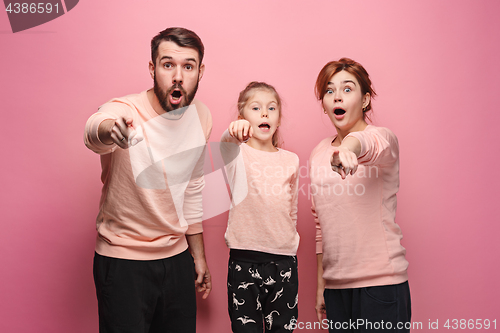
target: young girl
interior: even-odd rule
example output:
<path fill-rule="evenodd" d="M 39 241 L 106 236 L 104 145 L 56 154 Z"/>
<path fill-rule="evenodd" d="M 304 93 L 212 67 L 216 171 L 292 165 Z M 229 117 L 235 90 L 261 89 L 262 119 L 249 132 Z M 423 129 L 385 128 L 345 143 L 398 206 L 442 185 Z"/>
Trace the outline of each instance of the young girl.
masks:
<path fill-rule="evenodd" d="M 231 187 L 232 201 L 225 238 L 230 251 L 228 274 L 228 306 L 233 332 L 275 332 L 292 331 L 298 316 L 298 284 L 296 252 L 299 244 L 299 236 L 296 229 L 299 160 L 296 154 L 279 148 L 278 129 L 281 119 L 281 99 L 273 86 L 260 82 L 252 82 L 240 93 L 238 102 L 239 120 L 232 122 L 221 138 L 221 151 L 226 164 L 226 173 Z"/>
<path fill-rule="evenodd" d="M 326 308 L 329 331 L 356 332 L 388 331 L 395 332 L 409 332 L 408 326 L 411 316 L 411 305 L 407 271 L 408 263 L 405 257 L 405 250 L 400 241 L 402 237 L 401 229 L 395 222 L 396 196 L 399 186 L 399 148 L 396 136 L 389 129 L 366 124 L 366 114 L 371 108 L 371 97 L 375 95 L 368 73 L 360 64 L 350 59 L 344 58 L 325 64 L 319 75 L 316 84 L 316 94 L 338 134 L 323 139 L 313 151 L 310 158 L 313 215 L 316 219 L 317 231 L 318 284 L 316 309 L 319 321 Z"/>

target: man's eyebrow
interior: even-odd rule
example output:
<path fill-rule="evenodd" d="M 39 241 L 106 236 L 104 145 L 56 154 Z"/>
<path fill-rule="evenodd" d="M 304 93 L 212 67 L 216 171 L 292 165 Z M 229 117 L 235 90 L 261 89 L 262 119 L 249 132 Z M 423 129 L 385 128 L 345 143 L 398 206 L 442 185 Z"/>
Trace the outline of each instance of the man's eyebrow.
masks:
<path fill-rule="evenodd" d="M 165 59 L 170 60 L 171 60 L 174 58 L 166 55 L 162 57 L 158 60 L 161 61 Z M 197 63 L 196 59 L 194 58 L 186 58 L 185 61 L 188 62 L 192 62 Z"/>

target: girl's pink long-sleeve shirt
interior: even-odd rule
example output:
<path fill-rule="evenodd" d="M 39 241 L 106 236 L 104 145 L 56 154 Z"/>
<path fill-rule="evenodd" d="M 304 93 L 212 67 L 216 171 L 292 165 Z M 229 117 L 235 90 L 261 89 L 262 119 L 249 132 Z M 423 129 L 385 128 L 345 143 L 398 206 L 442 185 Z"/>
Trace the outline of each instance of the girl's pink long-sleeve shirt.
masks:
<path fill-rule="evenodd" d="M 315 218 L 317 231 L 316 240 L 316 253 L 323 253 L 323 266 L 326 288 L 333 289 L 358 288 L 372 286 L 398 284 L 408 280 L 407 271 L 408 263 L 405 257 L 406 250 L 401 244 L 402 235 L 400 227 L 395 223 L 397 201 L 396 197 L 399 187 L 399 148 L 397 138 L 389 129 L 368 125 L 364 131 L 352 132 L 348 136 L 356 137 L 361 143 L 361 152 L 358 159 L 359 165 L 357 172 L 342 180 L 339 174 L 331 170 L 330 159 L 335 149 L 331 144 L 336 136 L 329 137 L 321 141 L 312 152 L 310 159 L 310 170 L 312 201 L 312 213 Z"/>
<path fill-rule="evenodd" d="M 221 139 L 221 152 L 226 164 L 226 172 L 232 195 L 232 201 L 225 238 L 229 249 L 250 250 L 282 255 L 294 256 L 297 252 L 300 238 L 296 229 L 297 217 L 298 189 L 299 178 L 298 174 L 299 166 L 298 156 L 294 153 L 281 149 L 275 152 L 268 152 L 255 149 L 244 143 L 240 144 L 238 140 L 232 138 L 226 129 Z"/>
<path fill-rule="evenodd" d="M 208 108 L 200 102 L 196 100 L 190 105 L 180 119 L 173 120 L 156 113 L 148 100 L 147 94 L 144 92 L 115 99 L 105 104 L 88 119 L 85 129 L 84 141 L 88 148 L 101 155 L 102 177 L 103 186 L 97 219 L 97 231 L 96 252 L 102 255 L 111 257 L 138 260 L 152 260 L 170 257 L 186 250 L 188 246 L 184 235 L 202 233 L 202 201 L 201 192 L 204 186 L 203 170 L 196 161 L 201 155 L 212 128 L 212 119 Z M 119 148 L 116 144 L 108 145 L 101 142 L 98 136 L 98 127 L 105 119 L 116 119 L 121 116 L 132 117 L 134 129 L 142 134 L 144 139 L 136 145 L 126 149 Z"/>

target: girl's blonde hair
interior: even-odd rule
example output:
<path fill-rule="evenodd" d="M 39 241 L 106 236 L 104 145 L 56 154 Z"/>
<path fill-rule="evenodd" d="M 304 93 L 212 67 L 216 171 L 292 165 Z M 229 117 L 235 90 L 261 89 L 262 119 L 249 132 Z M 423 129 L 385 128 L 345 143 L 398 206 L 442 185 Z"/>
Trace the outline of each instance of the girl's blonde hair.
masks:
<path fill-rule="evenodd" d="M 238 112 L 240 117 L 244 119 L 243 111 L 245 106 L 250 98 L 256 90 L 262 90 L 267 91 L 273 94 L 276 99 L 279 115 L 279 121 L 281 121 L 282 114 L 281 110 L 282 106 L 282 102 L 280 97 L 276 90 L 273 86 L 263 82 L 252 81 L 248 84 L 244 90 L 240 92 L 238 100 Z M 277 128 L 273 135 L 272 139 L 272 143 L 274 147 L 282 147 L 282 141 L 279 133 L 279 129 Z"/>

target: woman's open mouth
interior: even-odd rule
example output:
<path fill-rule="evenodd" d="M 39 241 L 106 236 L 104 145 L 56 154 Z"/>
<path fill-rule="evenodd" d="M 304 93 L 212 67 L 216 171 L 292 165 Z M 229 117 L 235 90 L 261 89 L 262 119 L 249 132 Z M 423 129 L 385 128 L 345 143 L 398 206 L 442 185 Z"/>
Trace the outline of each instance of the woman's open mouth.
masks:
<path fill-rule="evenodd" d="M 334 114 L 336 119 L 339 120 L 343 119 L 346 112 L 344 109 L 339 108 L 334 110 Z"/>

